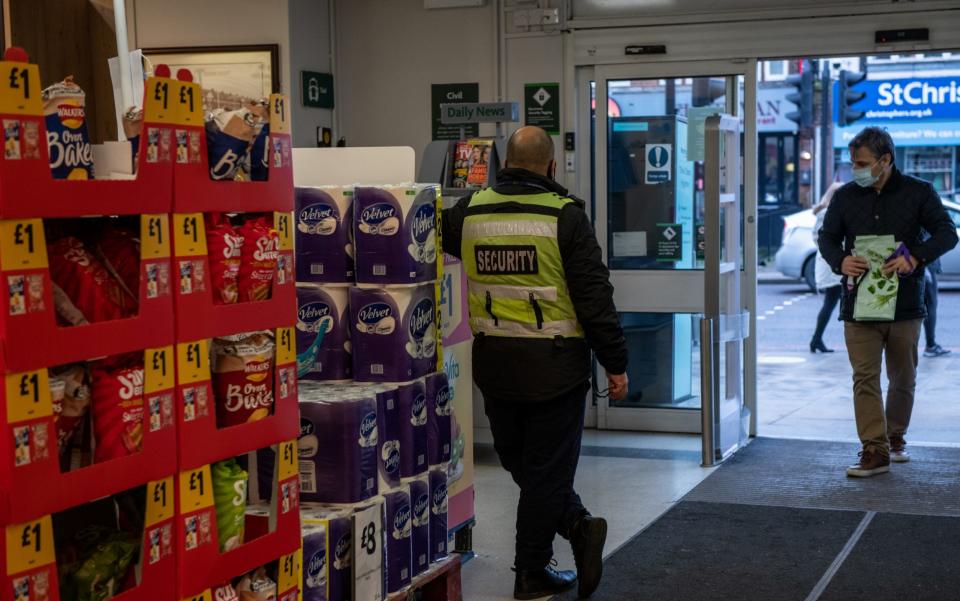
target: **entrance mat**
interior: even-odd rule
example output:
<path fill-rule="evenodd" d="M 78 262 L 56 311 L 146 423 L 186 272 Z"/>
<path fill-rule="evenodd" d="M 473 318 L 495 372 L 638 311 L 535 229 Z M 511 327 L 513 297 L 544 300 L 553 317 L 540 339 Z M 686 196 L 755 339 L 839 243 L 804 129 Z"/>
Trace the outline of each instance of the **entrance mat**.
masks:
<path fill-rule="evenodd" d="M 757 438 L 725 463 L 686 496 L 685 500 L 806 508 L 814 508 L 937 516 L 960 516 L 960 448 L 924 447 L 908 446 L 911 457 L 910 463 L 893 464 L 889 473 L 863 479 L 846 477 L 845 468 L 856 461 L 859 445 L 847 443 L 766 438 Z"/>
<path fill-rule="evenodd" d="M 960 519 L 935 516 L 910 516 L 878 513 L 822 595 L 819 601 L 843 601 L 867 599 L 871 601 L 942 601 L 960 598 Z"/>
<path fill-rule="evenodd" d="M 658 601 L 728 601 L 734 599 L 768 599 L 780 601 L 803 601 L 841 550 L 864 516 L 858 512 L 779 508 L 775 507 L 682 501 L 663 516 L 608 557 L 605 563 L 603 581 L 591 601 L 618 601 L 654 599 Z M 578 597 L 574 589 L 556 600 L 571 601 Z"/>

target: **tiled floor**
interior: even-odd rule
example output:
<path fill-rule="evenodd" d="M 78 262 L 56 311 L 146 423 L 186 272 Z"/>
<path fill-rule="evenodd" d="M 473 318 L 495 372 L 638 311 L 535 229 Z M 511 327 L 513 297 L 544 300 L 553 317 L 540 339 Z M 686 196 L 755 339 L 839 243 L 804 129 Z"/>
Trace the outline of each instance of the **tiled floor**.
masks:
<path fill-rule="evenodd" d="M 589 455 L 581 458 L 575 487 L 591 513 L 608 518 L 609 532 L 606 553 L 610 553 L 662 514 L 712 471 L 699 466 L 700 439 L 694 436 L 617 433 L 586 431 L 583 445 L 596 448 L 645 449 L 655 451 L 656 459 L 609 457 Z M 514 521 L 518 490 L 508 474 L 498 465 L 478 465 L 476 470 L 477 518 L 473 541 L 477 556 L 463 568 L 463 599 L 470 601 L 498 601 L 512 599 L 513 574 L 510 569 L 513 561 Z M 558 537 L 554 547 L 561 569 L 572 569 L 573 561 L 568 544 Z"/>

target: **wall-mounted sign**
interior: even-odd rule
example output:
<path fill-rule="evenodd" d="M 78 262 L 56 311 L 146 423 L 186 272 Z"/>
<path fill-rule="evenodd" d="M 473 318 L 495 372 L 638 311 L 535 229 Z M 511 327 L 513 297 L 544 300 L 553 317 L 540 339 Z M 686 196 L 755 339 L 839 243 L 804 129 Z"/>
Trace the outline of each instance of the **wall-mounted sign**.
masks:
<path fill-rule="evenodd" d="M 659 223 L 656 225 L 657 231 L 657 241 L 656 260 L 662 262 L 679 262 L 682 258 L 682 238 L 683 228 L 682 224 L 676 223 Z"/>
<path fill-rule="evenodd" d="M 519 117 L 519 108 L 517 103 L 505 102 L 495 103 L 444 103 L 440 105 L 441 123 L 445 125 L 493 122 L 517 122 Z"/>
<path fill-rule="evenodd" d="M 559 83 L 541 83 L 525 84 L 524 105 L 524 111 L 525 115 L 524 124 L 530 126 L 537 126 L 542 128 L 552 135 L 560 135 L 560 90 Z"/>
<path fill-rule="evenodd" d="M 302 103 L 304 107 L 334 109 L 334 101 L 333 76 L 330 74 L 308 71 L 301 71 L 301 85 Z"/>
<path fill-rule="evenodd" d="M 462 83 L 458 84 L 431 84 L 432 140 L 458 140 L 461 136 L 461 124 L 444 124 L 441 120 L 441 104 L 464 103 L 475 103 L 479 101 L 479 83 Z M 479 136 L 479 124 L 471 123 L 462 126 L 464 130 L 464 134 L 467 138 Z"/>
<path fill-rule="evenodd" d="M 646 168 L 645 171 L 645 184 L 657 184 L 671 181 L 672 159 L 672 144 L 646 144 L 645 149 Z"/>

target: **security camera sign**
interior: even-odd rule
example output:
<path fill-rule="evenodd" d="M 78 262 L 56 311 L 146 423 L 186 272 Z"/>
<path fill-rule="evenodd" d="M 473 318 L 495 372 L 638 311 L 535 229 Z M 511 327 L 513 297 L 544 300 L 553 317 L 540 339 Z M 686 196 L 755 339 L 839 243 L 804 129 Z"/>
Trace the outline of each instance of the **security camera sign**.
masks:
<path fill-rule="evenodd" d="M 672 144 L 647 144 L 645 150 L 646 165 L 645 174 L 645 184 L 657 184 L 671 181 L 672 153 Z"/>

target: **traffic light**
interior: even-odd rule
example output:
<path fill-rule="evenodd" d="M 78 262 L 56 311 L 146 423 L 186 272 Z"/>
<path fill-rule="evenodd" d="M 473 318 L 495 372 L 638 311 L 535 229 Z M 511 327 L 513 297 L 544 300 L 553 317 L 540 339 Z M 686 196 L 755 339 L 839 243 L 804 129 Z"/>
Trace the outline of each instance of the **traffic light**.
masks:
<path fill-rule="evenodd" d="M 791 86 L 795 87 L 797 91 L 786 95 L 786 99 L 797 106 L 798 110 L 787 113 L 786 118 L 804 128 L 813 126 L 814 92 L 814 70 L 810 61 L 805 60 L 802 65 L 802 72 L 797 74 L 789 75 L 786 80 Z"/>
<path fill-rule="evenodd" d="M 865 112 L 850 107 L 865 98 L 866 93 L 852 88 L 866 78 L 866 73 L 843 70 L 839 73 L 838 92 L 838 125 L 842 127 L 850 125 L 860 119 L 864 117 Z"/>

